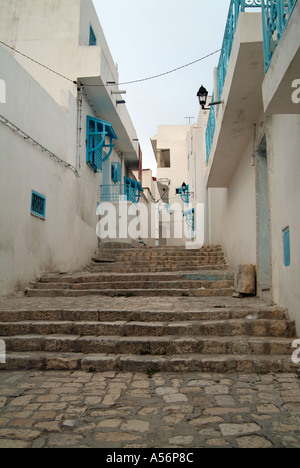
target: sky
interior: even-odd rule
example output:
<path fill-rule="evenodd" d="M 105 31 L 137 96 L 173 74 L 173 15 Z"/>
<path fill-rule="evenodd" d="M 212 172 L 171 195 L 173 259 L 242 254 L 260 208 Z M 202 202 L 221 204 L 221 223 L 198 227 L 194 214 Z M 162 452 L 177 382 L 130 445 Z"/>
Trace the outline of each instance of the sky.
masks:
<path fill-rule="evenodd" d="M 118 65 L 120 83 L 142 79 L 166 72 L 199 59 L 221 48 L 223 39 L 230 0 L 93 0 L 94 5 L 114 60 Z M 156 134 L 159 125 L 186 125 L 190 122 L 185 117 L 192 117 L 191 122 L 196 124 L 199 112 L 199 104 L 196 94 L 202 83 L 212 95 L 213 69 L 218 63 L 220 52 L 211 57 L 168 75 L 144 82 L 119 87 L 128 91 L 124 97 L 128 111 L 138 136 L 143 153 L 143 169 L 151 168 L 155 176 L 156 163 L 150 140 Z"/>

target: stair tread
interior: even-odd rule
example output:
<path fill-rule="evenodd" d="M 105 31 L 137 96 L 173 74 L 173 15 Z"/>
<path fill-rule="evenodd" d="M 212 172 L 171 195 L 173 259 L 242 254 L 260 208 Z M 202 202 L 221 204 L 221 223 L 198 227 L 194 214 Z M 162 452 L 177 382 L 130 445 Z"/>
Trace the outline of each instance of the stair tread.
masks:
<path fill-rule="evenodd" d="M 267 373 L 276 371 L 289 372 L 293 371 L 298 367 L 285 355 L 233 355 L 235 354 L 217 355 L 183 354 L 179 356 L 168 356 L 152 355 L 140 356 L 128 354 L 124 355 L 105 353 L 94 354 L 72 353 L 56 353 L 36 352 L 16 353 L 10 352 L 7 356 L 7 364 L 0 364 L 0 369 L 17 369 L 21 366 L 22 368 L 44 370 L 52 369 L 59 370 L 87 370 L 109 371 L 107 370 L 129 371 L 177 371 L 242 372 L 254 372 Z"/>

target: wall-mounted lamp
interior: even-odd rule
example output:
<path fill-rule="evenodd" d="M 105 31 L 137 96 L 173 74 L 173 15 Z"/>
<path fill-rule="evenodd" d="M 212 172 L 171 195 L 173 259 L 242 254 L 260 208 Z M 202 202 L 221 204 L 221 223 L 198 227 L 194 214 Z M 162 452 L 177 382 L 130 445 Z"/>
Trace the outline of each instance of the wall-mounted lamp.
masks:
<path fill-rule="evenodd" d="M 199 98 L 199 103 L 203 111 L 204 110 L 210 110 L 210 107 L 213 106 L 218 105 L 224 102 L 223 100 L 219 101 L 214 101 L 208 104 L 210 106 L 207 108 L 205 107 L 207 102 L 208 92 L 203 86 L 202 84 L 197 94 L 198 100 Z"/>
<path fill-rule="evenodd" d="M 199 98 L 199 103 L 203 110 L 205 109 L 205 106 L 207 102 L 208 92 L 203 86 L 202 84 L 197 94 L 198 100 Z"/>

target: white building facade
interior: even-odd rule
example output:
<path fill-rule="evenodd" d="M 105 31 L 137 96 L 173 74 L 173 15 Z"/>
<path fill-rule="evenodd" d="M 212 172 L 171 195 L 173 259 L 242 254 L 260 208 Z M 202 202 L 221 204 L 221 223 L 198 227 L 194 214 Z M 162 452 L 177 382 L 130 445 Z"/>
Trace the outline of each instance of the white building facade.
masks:
<path fill-rule="evenodd" d="M 259 296 L 287 308 L 291 318 L 296 320 L 298 335 L 300 331 L 299 294 L 300 270 L 300 220 L 299 216 L 300 190 L 299 185 L 300 165 L 300 5 L 297 0 L 289 1 L 279 0 L 268 2 L 232 0 L 230 7 L 223 45 L 218 66 L 214 72 L 214 90 L 212 100 L 221 104 L 211 106 L 210 110 L 201 110 L 197 126 L 189 136 L 197 139 L 196 156 L 198 162 L 195 170 L 197 182 L 196 200 L 205 202 L 206 224 L 206 243 L 221 244 L 230 266 L 235 269 L 240 263 L 250 263 L 257 266 L 257 292 Z"/>
<path fill-rule="evenodd" d="M 0 295 L 6 295 L 46 272 L 59 271 L 73 271 L 84 267 L 97 249 L 99 241 L 96 230 L 99 219 L 99 204 L 121 202 L 135 206 L 142 193 L 141 183 L 132 175 L 132 170 L 141 169 L 141 154 L 136 133 L 118 86 L 118 74 L 91 0 L 63 0 L 59 2 L 48 0 L 27 2 L 0 0 L 0 75 L 1 85 L 0 114 L 0 200 Z M 110 241 L 109 235 L 99 243 Z"/>

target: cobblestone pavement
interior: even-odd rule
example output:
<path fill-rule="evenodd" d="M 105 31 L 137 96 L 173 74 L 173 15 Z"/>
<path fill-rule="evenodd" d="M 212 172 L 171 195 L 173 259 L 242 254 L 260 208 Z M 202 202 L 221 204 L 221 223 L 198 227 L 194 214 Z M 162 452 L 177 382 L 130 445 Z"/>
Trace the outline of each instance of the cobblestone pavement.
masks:
<path fill-rule="evenodd" d="M 0 448 L 73 448 L 77 447 L 90 448 L 244 448 L 300 447 L 300 381 L 295 374 L 276 374 L 262 375 L 248 374 L 166 373 L 150 375 L 138 373 L 124 373 L 108 372 L 104 373 L 64 372 L 2 371 L 0 375 Z"/>

